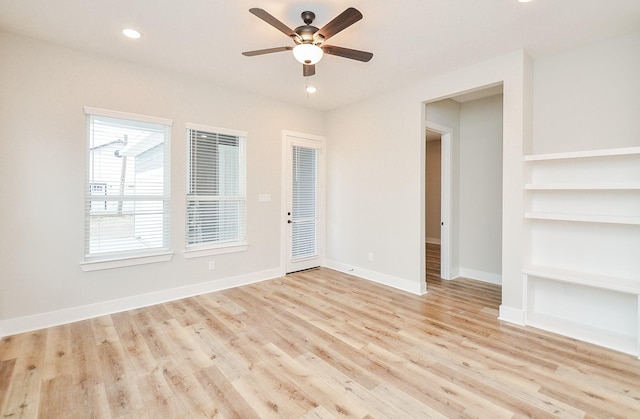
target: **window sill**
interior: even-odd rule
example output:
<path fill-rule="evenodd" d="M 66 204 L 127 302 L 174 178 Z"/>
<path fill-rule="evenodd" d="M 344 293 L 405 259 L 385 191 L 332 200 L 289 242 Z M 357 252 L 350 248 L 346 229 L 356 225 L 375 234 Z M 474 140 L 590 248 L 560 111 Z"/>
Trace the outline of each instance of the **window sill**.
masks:
<path fill-rule="evenodd" d="M 183 253 L 184 258 L 188 259 L 200 257 L 212 256 L 231 253 L 242 252 L 246 251 L 248 248 L 248 243 L 243 243 L 217 247 L 212 247 L 196 249 L 186 249 Z"/>
<path fill-rule="evenodd" d="M 80 263 L 81 269 L 86 272 L 109 269 L 155 263 L 168 261 L 172 259 L 173 252 L 165 252 L 167 253 L 162 253 L 150 255 L 129 257 L 125 258 L 109 259 L 87 261 Z"/>

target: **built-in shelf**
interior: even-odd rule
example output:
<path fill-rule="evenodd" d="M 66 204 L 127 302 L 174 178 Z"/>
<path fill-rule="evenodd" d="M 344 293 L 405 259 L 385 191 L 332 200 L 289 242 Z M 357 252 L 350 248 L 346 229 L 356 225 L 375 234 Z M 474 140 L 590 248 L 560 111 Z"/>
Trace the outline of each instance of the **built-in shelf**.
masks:
<path fill-rule="evenodd" d="M 580 184 L 572 183 L 574 184 L 564 183 L 547 183 L 543 184 L 537 183 L 533 183 L 525 184 L 525 190 L 568 190 L 566 191 L 574 190 L 640 190 L 640 183 L 632 182 L 627 183 L 588 183 Z"/>
<path fill-rule="evenodd" d="M 530 219 L 544 220 L 565 221 L 575 222 L 598 223 L 619 224 L 636 225 L 640 225 L 640 216 L 624 216 L 602 215 L 578 214 L 557 213 L 525 212 L 525 218 Z"/>
<path fill-rule="evenodd" d="M 526 324 L 562 334 L 635 355 L 640 357 L 640 232 L 636 226 L 640 225 L 640 147 L 609 149 L 530 155 L 524 157 L 527 171 L 525 219 L 529 220 L 526 227 L 531 243 L 530 265 L 523 268 Z M 609 272 L 638 272 L 636 278 L 623 278 L 605 274 Z M 577 270 L 567 270 L 575 265 Z M 600 253 L 609 256 L 599 258 Z"/>
<path fill-rule="evenodd" d="M 570 270 L 556 268 L 547 266 L 529 265 L 523 269 L 523 273 L 532 276 L 563 282 L 604 289 L 624 293 L 640 295 L 640 275 L 637 279 L 625 278 L 596 274 Z"/>
<path fill-rule="evenodd" d="M 563 159 L 583 158 L 596 157 L 601 157 L 625 155 L 640 155 L 640 147 L 629 147 L 627 148 L 622 148 L 606 149 L 571 152 L 544 154 L 529 155 L 525 156 L 524 161 L 530 161 L 556 160 Z"/>

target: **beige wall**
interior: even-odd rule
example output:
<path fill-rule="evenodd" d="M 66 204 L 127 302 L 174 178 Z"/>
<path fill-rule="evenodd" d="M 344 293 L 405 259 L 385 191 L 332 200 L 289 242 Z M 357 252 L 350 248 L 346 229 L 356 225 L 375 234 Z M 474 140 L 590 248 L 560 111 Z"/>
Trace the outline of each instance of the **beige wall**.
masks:
<path fill-rule="evenodd" d="M 441 218 L 441 140 L 436 140 L 428 140 L 426 144 L 426 174 L 425 183 L 426 189 L 425 193 L 426 199 L 425 210 L 426 220 L 425 218 L 426 242 L 440 243 L 441 224 L 440 226 Z"/>

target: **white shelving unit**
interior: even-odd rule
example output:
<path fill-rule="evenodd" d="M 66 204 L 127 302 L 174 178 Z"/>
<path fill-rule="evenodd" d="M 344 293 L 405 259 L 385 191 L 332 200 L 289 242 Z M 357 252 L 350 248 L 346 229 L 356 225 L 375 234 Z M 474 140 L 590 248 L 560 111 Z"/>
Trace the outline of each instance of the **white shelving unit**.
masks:
<path fill-rule="evenodd" d="M 640 357 L 640 147 L 533 155 L 525 156 L 528 181 L 525 185 L 527 232 L 530 244 L 527 266 L 523 269 L 524 285 L 525 318 L 527 324 L 635 355 Z"/>

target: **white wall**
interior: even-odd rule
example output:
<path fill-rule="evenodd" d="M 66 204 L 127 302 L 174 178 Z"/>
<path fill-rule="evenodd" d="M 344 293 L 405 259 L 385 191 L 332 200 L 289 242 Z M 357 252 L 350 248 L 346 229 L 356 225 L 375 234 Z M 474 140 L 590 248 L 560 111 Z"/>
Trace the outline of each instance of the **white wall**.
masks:
<path fill-rule="evenodd" d="M 421 247 L 423 256 L 425 232 L 417 223 L 419 216 L 424 221 L 424 212 L 420 212 L 418 199 L 424 200 L 424 172 L 420 167 L 420 157 L 425 155 L 424 132 L 419 125 L 415 127 L 415 117 L 420 121 L 421 108 L 403 92 L 396 92 L 329 113 L 327 136 L 327 266 L 371 278 L 373 274 L 377 280 L 413 292 L 420 292 L 419 276 Z M 368 254 L 373 253 L 373 260 L 369 261 Z M 422 183 L 422 191 L 417 189 Z"/>
<path fill-rule="evenodd" d="M 534 81 L 533 154 L 634 146 L 640 145 L 640 76 L 640 32 L 624 37 L 618 38 L 536 60 L 534 66 Z"/>
<path fill-rule="evenodd" d="M 324 135 L 324 115 L 183 76 L 97 56 L 26 38 L 0 33 L 0 244 L 0 319 L 10 331 L 8 320 L 68 309 L 189 286 L 216 287 L 215 280 L 228 286 L 234 283 L 228 279 L 256 280 L 275 275 L 280 271 L 281 129 Z M 83 199 L 85 175 L 86 125 L 83 105 L 174 119 L 171 136 L 171 247 L 175 254 L 170 262 L 84 273 L 79 266 L 84 254 L 84 224 Z M 216 256 L 216 270 L 208 271 L 209 258 L 186 259 L 181 255 L 184 248 L 186 122 L 248 131 L 247 208 L 247 236 L 249 247 L 247 252 Z M 272 202 L 258 203 L 257 196 L 263 193 L 271 194 Z M 61 322 L 69 316 L 59 315 Z"/>
<path fill-rule="evenodd" d="M 503 179 L 503 195 L 508 205 L 503 205 L 502 244 L 503 302 L 502 316 L 522 323 L 522 183 L 522 164 L 523 148 L 528 138 L 530 87 L 530 60 L 521 50 L 440 76 L 412 84 L 406 88 L 328 113 L 327 118 L 328 152 L 328 224 L 327 232 L 329 264 L 377 281 L 416 292 L 425 292 L 424 253 L 424 159 L 425 151 L 424 130 L 425 118 L 424 104 L 480 87 L 504 83 L 503 170 L 511 174 Z M 367 260 L 368 251 L 377 255 L 372 262 Z"/>
<path fill-rule="evenodd" d="M 459 233 L 457 240 L 459 246 L 460 276 L 501 284 L 502 256 L 502 130 L 503 121 L 502 95 L 495 96 L 463 103 L 460 108 L 459 166 L 453 170 L 459 177 L 458 201 L 459 205 Z"/>

